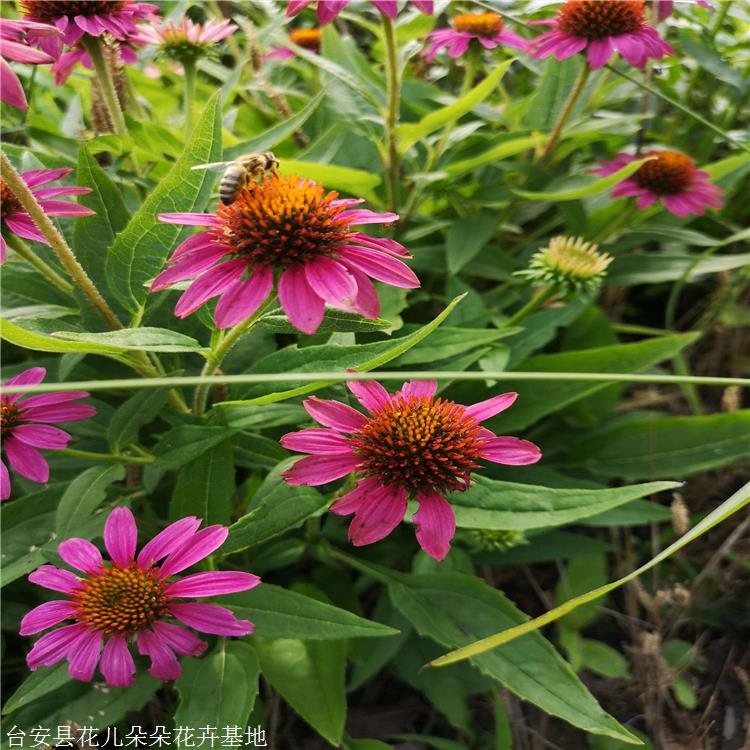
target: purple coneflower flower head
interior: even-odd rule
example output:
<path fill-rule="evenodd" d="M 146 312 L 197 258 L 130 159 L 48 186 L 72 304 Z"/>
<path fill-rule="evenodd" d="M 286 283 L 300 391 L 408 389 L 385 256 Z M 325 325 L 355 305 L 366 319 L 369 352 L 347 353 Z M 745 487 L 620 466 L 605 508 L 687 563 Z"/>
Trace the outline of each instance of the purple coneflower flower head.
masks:
<path fill-rule="evenodd" d="M 203 24 L 197 24 L 185 16 L 179 24 L 171 22 L 161 26 L 140 26 L 139 41 L 155 45 L 161 54 L 169 58 L 180 62 L 193 61 L 208 55 L 216 44 L 234 33 L 239 28 L 228 19 L 218 20 L 212 18 Z"/>
<path fill-rule="evenodd" d="M 317 0 L 316 7 L 318 24 L 324 25 L 335 19 L 339 13 L 347 7 L 349 0 Z M 372 5 L 376 7 L 386 17 L 393 19 L 397 16 L 398 10 L 397 0 L 371 0 Z M 314 0 L 289 0 L 286 11 L 286 16 L 295 16 L 311 4 Z M 427 15 L 433 15 L 433 0 L 407 0 L 407 7 L 409 3 Z"/>
<path fill-rule="evenodd" d="M 538 59 L 554 55 L 556 59 L 563 60 L 585 50 L 589 66 L 594 69 L 604 66 L 615 52 L 619 52 L 626 62 L 641 69 L 649 58 L 660 59 L 665 55 L 674 54 L 671 46 L 661 38 L 657 30 L 646 22 L 645 0 L 567 0 L 559 9 L 555 19 L 530 23 L 551 25 L 553 29 L 534 39 L 529 46 L 532 56 Z"/>
<path fill-rule="evenodd" d="M 156 5 L 130 0 L 21 0 L 21 5 L 25 12 L 25 19 L 53 25 L 62 32 L 62 38 L 47 37 L 39 39 L 40 46 L 53 57 L 58 58 L 64 45 L 71 47 L 78 43 L 85 34 L 94 37 L 99 37 L 105 33 L 117 40 L 125 41 L 137 31 L 136 23 L 144 19 L 153 20 L 158 12 Z"/>
<path fill-rule="evenodd" d="M 436 381 L 412 381 L 405 383 L 400 391 L 391 394 L 377 382 L 353 381 L 347 385 L 368 413 L 363 413 L 343 403 L 311 397 L 304 402 L 305 410 L 324 428 L 309 428 L 284 435 L 280 441 L 287 449 L 312 454 L 298 461 L 284 475 L 288 484 L 313 486 L 325 484 L 352 473 L 358 477 L 356 488 L 334 502 L 329 510 L 340 515 L 355 514 L 349 529 L 349 538 L 355 546 L 367 545 L 385 538 L 405 516 L 408 497 L 415 497 L 420 505 L 414 516 L 417 540 L 426 553 L 440 561 L 447 555 L 455 529 L 455 516 L 445 494 L 468 489 L 472 473 L 482 460 L 511 465 L 534 464 L 541 458 L 541 451 L 532 443 L 515 437 L 497 436 L 480 423 L 509 408 L 517 397 L 517 393 L 505 393 L 468 407 L 436 396 Z"/>
<path fill-rule="evenodd" d="M 56 28 L 46 24 L 36 23 L 24 20 L 11 20 L 0 17 L 0 100 L 20 110 L 26 110 L 28 106 L 24 90 L 17 76 L 10 66 L 7 60 L 30 64 L 52 63 L 55 59 L 45 52 L 29 47 L 28 34 L 33 33 L 35 38 L 46 36 L 60 36 L 61 32 Z"/>
<path fill-rule="evenodd" d="M 443 48 L 451 58 L 457 58 L 465 54 L 472 41 L 476 41 L 487 49 L 493 49 L 501 45 L 505 45 L 521 50 L 525 50 L 529 43 L 519 36 L 504 29 L 503 19 L 496 13 L 482 13 L 458 15 L 451 20 L 451 28 L 439 29 L 426 35 L 427 46 L 420 54 L 431 63 Z"/>
<path fill-rule="evenodd" d="M 56 199 L 62 196 L 88 194 L 91 188 L 68 186 L 49 187 L 45 188 L 40 187 L 65 176 L 72 172 L 72 168 L 55 168 L 53 169 L 34 169 L 20 174 L 37 199 L 39 204 L 48 216 L 87 216 L 94 213 L 91 209 L 72 202 Z M 24 239 L 34 240 L 45 244 L 49 244 L 6 183 L 0 178 L 0 227 Z M 7 254 L 6 241 L 0 236 L 0 263 L 4 262 Z"/>
<path fill-rule="evenodd" d="M 316 54 L 319 53 L 321 44 L 321 29 L 317 28 L 301 28 L 290 31 L 289 36 L 289 41 L 294 44 Z M 274 47 L 270 52 L 265 55 L 265 59 L 289 59 L 295 57 L 295 51 L 284 47 Z"/>
<path fill-rule="evenodd" d="M 2 438 L 2 453 L 3 459 L 0 463 L 0 500 L 7 500 L 11 495 L 10 478 L 5 462 L 17 473 L 35 482 L 46 483 L 49 478 L 49 465 L 38 449 L 59 450 L 65 448 L 73 437 L 53 424 L 85 420 L 95 414 L 96 410 L 93 406 L 70 402 L 90 396 L 86 391 L 65 391 L 27 397 L 21 394 L 0 395 L 0 430 Z M 35 385 L 42 382 L 46 374 L 45 368 L 35 366 L 7 380 L 3 385 Z"/>
<path fill-rule="evenodd" d="M 326 302 L 337 309 L 356 312 L 368 318 L 377 318 L 380 310 L 378 296 L 370 278 L 401 288 L 419 287 L 417 276 L 398 258 L 410 256 L 403 246 L 391 239 L 371 237 L 353 228 L 365 224 L 388 224 L 397 220 L 399 215 L 354 208 L 363 199 L 339 199 L 336 192 L 325 192 L 323 186 L 296 176 L 283 177 L 274 173 L 259 182 L 249 182 L 230 205 L 221 205 L 215 214 L 187 213 L 163 214 L 158 218 L 167 223 L 201 226 L 209 229 L 189 237 L 172 254 L 169 268 L 158 275 L 151 286 L 151 291 L 159 291 L 185 279 L 195 278 L 179 300 L 174 313 L 179 317 L 186 317 L 214 297 L 220 297 L 213 316 L 218 328 L 228 328 L 245 320 L 255 312 L 269 295 L 277 278 L 279 303 L 292 324 L 303 333 L 313 334 L 322 322 Z"/>
<path fill-rule="evenodd" d="M 671 15 L 674 9 L 674 0 L 652 0 L 656 15 L 658 21 L 663 21 Z M 694 0 L 699 5 L 704 8 L 711 10 L 715 9 L 713 4 L 707 0 Z M 688 0 L 688 3 L 682 3 L 687 4 L 694 2 L 692 0 Z"/>
<path fill-rule="evenodd" d="M 680 152 L 669 150 L 654 150 L 637 156 L 623 153 L 619 154 L 611 161 L 602 162 L 602 166 L 594 170 L 595 174 L 606 176 L 619 170 L 636 159 L 652 156 L 656 158 L 643 164 L 632 176 L 622 181 L 614 188 L 612 195 L 617 198 L 636 197 L 638 209 L 644 210 L 660 200 L 668 211 L 679 217 L 683 218 L 691 214 L 703 215 L 707 207 L 719 208 L 723 206 L 721 189 L 710 181 L 710 174 L 698 169 L 691 158 Z"/>
<path fill-rule="evenodd" d="M 201 572 L 174 579 L 176 575 L 213 553 L 224 543 L 229 529 L 218 524 L 199 530 L 200 519 L 188 516 L 171 524 L 145 544 L 136 556 L 138 530 L 130 509 L 119 507 L 110 512 L 104 527 L 103 540 L 110 560 L 105 562 L 99 549 L 92 542 L 79 538 L 67 539 L 57 547 L 63 561 L 77 572 L 45 564 L 28 576 L 32 583 L 64 594 L 66 598 L 46 602 L 32 609 L 21 621 L 20 634 L 24 636 L 35 634 L 71 619 L 75 622 L 49 632 L 38 639 L 25 659 L 31 671 L 67 659 L 70 677 L 90 682 L 98 665 L 107 683 L 114 686 L 132 685 L 136 669 L 130 648 L 133 643 L 141 655 L 151 657 L 149 673 L 160 680 L 174 680 L 182 673 L 177 656 L 200 656 L 208 645 L 190 630 L 177 624 L 173 620 L 201 632 L 223 636 L 245 636 L 253 631 L 254 625 L 248 620 L 240 620 L 227 608 L 213 604 L 185 602 L 181 600 L 242 592 L 257 586 L 261 580 L 251 573 L 228 571 Z"/>

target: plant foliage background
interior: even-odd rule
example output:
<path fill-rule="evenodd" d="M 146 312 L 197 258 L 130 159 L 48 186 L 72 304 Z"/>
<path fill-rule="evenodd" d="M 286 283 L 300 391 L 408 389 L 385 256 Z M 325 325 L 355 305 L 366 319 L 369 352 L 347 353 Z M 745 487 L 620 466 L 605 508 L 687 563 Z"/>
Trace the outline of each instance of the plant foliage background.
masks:
<path fill-rule="evenodd" d="M 65 427 L 75 439 L 65 451 L 47 451 L 51 481 L 41 486 L 13 474 L 13 496 L 2 508 L 4 728 L 73 723 L 116 727 L 263 725 L 276 748 L 517 748 L 616 749 L 638 741 L 655 748 L 742 747 L 747 740 L 750 623 L 748 511 L 737 513 L 641 577 L 503 645 L 446 666 L 422 667 L 443 654 L 514 626 L 638 568 L 733 496 L 727 515 L 746 505 L 750 422 L 747 397 L 749 273 L 748 4 L 730 0 L 710 8 L 682 2 L 659 28 L 676 53 L 638 71 L 618 58 L 589 76 L 553 150 L 539 158 L 585 63 L 583 56 L 542 60 L 505 46 L 425 61 L 422 37 L 460 12 L 502 12 L 506 26 L 528 40 L 540 32 L 527 22 L 554 14 L 554 2 L 439 3 L 431 16 L 408 4 L 393 22 L 399 91 L 388 77 L 388 24 L 370 3 L 353 3 L 322 30 L 319 52 L 294 46 L 295 57 L 267 60 L 269 49 L 286 44 L 288 28 L 315 25 L 314 5 L 290 20 L 279 2 L 159 2 L 165 20 L 231 18 L 240 28 L 199 61 L 186 135 L 186 71 L 145 44 L 122 73 L 125 131 L 103 127 L 92 72 L 79 65 L 60 86 L 46 65 L 16 65 L 30 108 L 3 108 L 3 152 L 18 170 L 71 167 L 62 183 L 91 189 L 77 199 L 92 215 L 54 220 L 89 277 L 125 328 L 110 330 L 77 285 L 60 287 L 12 249 L 2 269 L 4 379 L 36 365 L 47 368 L 47 382 L 86 382 L 97 416 Z M 158 221 L 158 213 L 215 210 L 219 173 L 190 167 L 272 148 L 284 174 L 297 174 L 402 218 L 374 236 L 394 236 L 409 249 L 421 287 L 409 290 L 378 284 L 382 309 L 377 320 L 331 310 L 314 336 L 295 331 L 280 308 L 269 309 L 220 364 L 223 375 L 258 375 L 254 382 L 212 385 L 206 415 L 175 408 L 175 399 L 191 404 L 194 386 L 146 387 L 111 380 L 199 376 L 219 338 L 206 308 L 181 321 L 173 313 L 177 290 L 149 294 L 149 285 L 188 230 Z M 257 628 L 241 640 L 212 636 L 204 656 L 184 659 L 182 677 L 166 684 L 148 675 L 141 656 L 135 686 L 116 689 L 70 679 L 64 663 L 30 673 L 23 659 L 33 641 L 18 635 L 18 622 L 48 593 L 26 581 L 28 573 L 57 557 L 57 543 L 70 535 L 100 541 L 106 513 L 118 505 L 133 509 L 143 541 L 183 515 L 229 526 L 229 538 L 210 563 L 219 569 L 251 571 L 264 579 L 257 588 L 219 600 Z M 431 373 L 444 397 L 467 405 L 511 389 L 520 395 L 513 408 L 487 422 L 494 433 L 521 435 L 540 446 L 544 458 L 533 466 L 482 465 L 469 491 L 450 495 L 458 526 L 450 554 L 440 563 L 420 551 L 409 522 L 375 545 L 354 548 L 347 539 L 347 520 L 325 511 L 346 479 L 317 487 L 289 486 L 281 476 L 295 456 L 278 443 L 282 434 L 311 424 L 300 403 L 309 393 L 357 405 L 341 381 L 347 369 Z M 686 152 L 723 191 L 723 209 L 681 219 L 657 204 L 644 210 L 611 195 L 614 180 L 590 173 L 599 161 L 638 145 Z M 534 254 L 557 235 L 583 237 L 614 257 L 600 287 L 556 294 L 533 310 L 539 283 L 520 275 Z M 49 246 L 31 241 L 32 254 L 64 277 L 66 272 Z M 293 378 L 307 372 L 339 375 L 311 382 Z M 15 4 L 4 2 L 3 16 L 18 18 Z M 398 373 L 383 384 L 397 391 Z"/>

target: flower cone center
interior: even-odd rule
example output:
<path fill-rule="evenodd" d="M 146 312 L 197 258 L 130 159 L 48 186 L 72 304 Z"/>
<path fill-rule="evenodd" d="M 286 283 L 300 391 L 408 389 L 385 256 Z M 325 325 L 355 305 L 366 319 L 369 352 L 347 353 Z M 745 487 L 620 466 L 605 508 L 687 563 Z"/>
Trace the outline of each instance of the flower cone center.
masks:
<path fill-rule="evenodd" d="M 695 163 L 687 156 L 678 152 L 662 150 L 656 150 L 645 155 L 658 157 L 646 163 L 638 169 L 633 178 L 640 186 L 647 188 L 660 195 L 676 194 L 684 191 L 690 186 L 695 170 Z"/>
<path fill-rule="evenodd" d="M 15 404 L 11 404 L 5 396 L 0 402 L 0 432 L 3 437 L 8 437 L 12 432 L 12 428 L 20 421 L 18 418 L 18 408 Z"/>
<path fill-rule="evenodd" d="M 20 202 L 4 180 L 0 180 L 0 220 L 4 220 L 5 218 L 22 210 L 22 206 Z"/>
<path fill-rule="evenodd" d="M 289 37 L 291 42 L 301 47 L 314 52 L 319 52 L 321 41 L 321 31 L 317 28 L 306 28 L 304 29 L 296 29 L 290 32 Z"/>
<path fill-rule="evenodd" d="M 79 16 L 89 17 L 95 15 L 108 15 L 123 10 L 127 4 L 127 0 L 23 0 L 21 4 L 31 20 L 48 23 L 64 16 L 74 17 Z"/>
<path fill-rule="evenodd" d="M 495 36 L 501 32 L 503 28 L 503 20 L 498 14 L 492 13 L 480 13 L 478 14 L 465 14 L 454 17 L 451 22 L 452 27 L 459 32 L 467 32 L 480 37 L 491 38 Z"/>
<path fill-rule="evenodd" d="M 644 0 L 569 0 L 558 10 L 558 28 L 567 35 L 586 38 L 592 40 L 636 32 L 642 28 L 645 20 L 645 7 Z"/>
<path fill-rule="evenodd" d="M 147 626 L 165 615 L 167 600 L 155 569 L 143 570 L 134 564 L 127 568 L 114 565 L 110 568 L 104 568 L 101 573 L 89 575 L 88 579 L 83 582 L 83 589 L 75 594 L 73 598 L 78 607 L 79 619 L 88 625 L 108 633 L 116 633 L 130 635 Z"/>
<path fill-rule="evenodd" d="M 223 242 L 231 246 L 235 255 L 249 258 L 253 263 L 270 265 L 280 268 L 307 261 L 319 255 L 334 256 L 338 245 L 345 244 L 351 235 L 347 221 L 338 217 L 346 208 L 333 204 L 339 195 L 333 191 L 326 194 L 322 186 L 295 176 L 284 177 L 274 174 L 258 182 L 250 181 L 231 205 L 218 207 L 217 214 L 223 221 Z"/>
<path fill-rule="evenodd" d="M 467 489 L 472 469 L 479 467 L 477 462 L 484 444 L 481 428 L 473 418 L 465 416 L 464 408 L 450 401 L 424 398 L 395 398 L 370 418 L 364 428 L 353 436 L 355 452 L 362 458 L 363 470 L 368 476 L 378 477 L 385 485 L 395 484 L 410 491 L 431 488 L 439 492 Z"/>

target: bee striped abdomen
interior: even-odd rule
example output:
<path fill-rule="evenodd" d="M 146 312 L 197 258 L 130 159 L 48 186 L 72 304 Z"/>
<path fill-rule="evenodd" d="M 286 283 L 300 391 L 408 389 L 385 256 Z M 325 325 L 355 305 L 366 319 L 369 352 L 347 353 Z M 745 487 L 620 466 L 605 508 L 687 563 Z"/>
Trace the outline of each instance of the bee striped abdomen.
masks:
<path fill-rule="evenodd" d="M 233 203 L 237 195 L 243 186 L 246 178 L 246 172 L 244 168 L 237 164 L 231 164 L 225 171 L 221 179 L 219 187 L 219 193 L 222 203 L 226 205 Z"/>

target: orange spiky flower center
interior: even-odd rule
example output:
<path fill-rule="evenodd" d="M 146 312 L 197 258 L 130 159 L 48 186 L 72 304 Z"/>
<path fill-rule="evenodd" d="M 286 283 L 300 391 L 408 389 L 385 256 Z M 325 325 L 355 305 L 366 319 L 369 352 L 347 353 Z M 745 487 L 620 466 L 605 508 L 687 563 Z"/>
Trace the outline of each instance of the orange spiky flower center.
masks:
<path fill-rule="evenodd" d="M 79 620 L 108 634 L 112 633 L 131 635 L 144 628 L 166 615 L 167 600 L 162 582 L 158 578 L 156 568 L 143 569 L 133 563 L 128 567 L 121 567 L 115 564 L 89 576 L 83 583 L 83 588 L 75 593 L 72 598 L 77 606 Z"/>
<path fill-rule="evenodd" d="M 660 195 L 678 194 L 687 189 L 691 184 L 695 170 L 695 163 L 687 156 L 679 152 L 667 150 L 654 150 L 644 155 L 657 157 L 644 164 L 635 172 L 633 179 L 641 186 L 647 188 Z"/>
<path fill-rule="evenodd" d="M 123 10 L 128 4 L 128 0 L 22 0 L 21 5 L 30 20 L 46 23 L 50 23 L 61 17 L 67 16 L 71 17 L 80 16 L 89 17 L 95 15 L 108 15 Z"/>
<path fill-rule="evenodd" d="M 9 436 L 12 432 L 12 428 L 20 421 L 18 417 L 18 406 L 14 403 L 10 403 L 7 397 L 3 397 L 0 401 L 0 434 L 5 437 Z"/>
<path fill-rule="evenodd" d="M 568 0 L 558 11 L 558 28 L 567 35 L 593 40 L 640 31 L 645 21 L 645 0 Z"/>
<path fill-rule="evenodd" d="M 321 30 L 318 28 L 301 28 L 290 31 L 289 38 L 291 42 L 305 49 L 315 52 L 320 51 L 321 39 Z"/>
<path fill-rule="evenodd" d="M 477 462 L 485 441 L 482 435 L 482 429 L 475 419 L 466 416 L 464 407 L 444 399 L 395 397 L 372 416 L 363 428 L 352 436 L 355 452 L 362 458 L 362 470 L 366 475 L 376 477 L 386 485 L 395 484 L 409 491 L 431 488 L 438 492 L 464 490 L 468 487 L 472 470 L 480 466 Z"/>
<path fill-rule="evenodd" d="M 0 221 L 11 215 L 23 210 L 20 202 L 4 180 L 0 180 Z"/>
<path fill-rule="evenodd" d="M 503 20 L 498 14 L 489 12 L 488 13 L 466 14 L 458 15 L 452 19 L 451 24 L 454 30 L 461 32 L 467 32 L 483 38 L 492 38 L 501 32 L 503 28 Z"/>
<path fill-rule="evenodd" d="M 231 205 L 217 208 L 217 214 L 223 221 L 223 242 L 231 246 L 236 255 L 250 258 L 253 263 L 265 263 L 277 268 L 285 268 L 291 265 L 305 262 L 318 255 L 335 256 L 337 246 L 347 243 L 352 234 L 347 221 L 339 216 L 346 208 L 333 204 L 339 197 L 335 191 L 325 192 L 323 186 L 296 176 L 283 177 L 276 174 L 264 178 L 261 182 L 250 181 Z"/>

